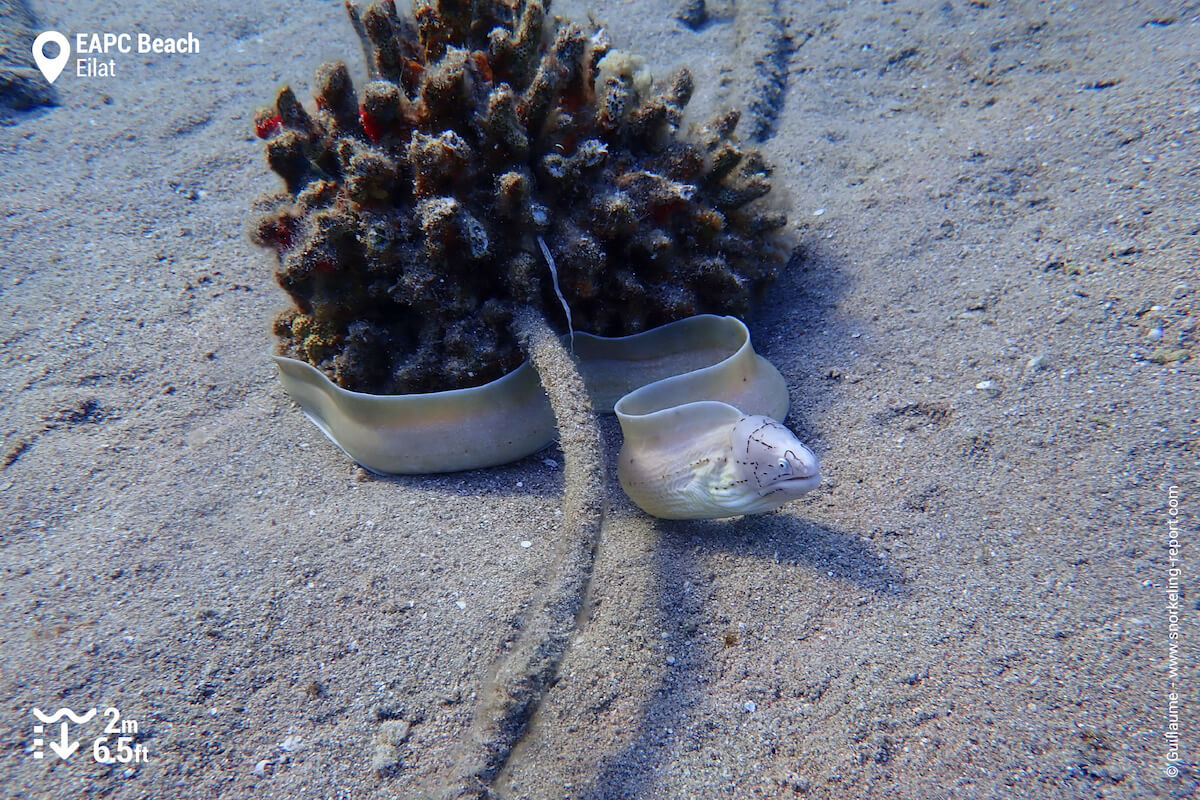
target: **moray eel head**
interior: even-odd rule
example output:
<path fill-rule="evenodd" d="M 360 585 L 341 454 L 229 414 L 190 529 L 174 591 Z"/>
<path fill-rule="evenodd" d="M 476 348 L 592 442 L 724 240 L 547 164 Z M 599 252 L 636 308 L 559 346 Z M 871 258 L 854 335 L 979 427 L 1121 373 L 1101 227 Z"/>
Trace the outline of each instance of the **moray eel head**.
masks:
<path fill-rule="evenodd" d="M 665 519 L 715 519 L 770 512 L 816 488 L 820 481 L 818 461 L 811 451 L 787 428 L 769 416 L 747 414 L 723 402 L 693 402 L 640 417 L 619 414 L 626 436 L 618 461 L 618 477 L 627 495 L 644 511 Z"/>
<path fill-rule="evenodd" d="M 762 501 L 749 503 L 750 507 L 769 509 L 784 504 L 816 488 L 820 481 L 818 458 L 788 428 L 770 417 L 753 415 L 743 417 L 731 430 L 731 441 L 734 467 L 743 483 L 743 489 L 758 496 Z"/>

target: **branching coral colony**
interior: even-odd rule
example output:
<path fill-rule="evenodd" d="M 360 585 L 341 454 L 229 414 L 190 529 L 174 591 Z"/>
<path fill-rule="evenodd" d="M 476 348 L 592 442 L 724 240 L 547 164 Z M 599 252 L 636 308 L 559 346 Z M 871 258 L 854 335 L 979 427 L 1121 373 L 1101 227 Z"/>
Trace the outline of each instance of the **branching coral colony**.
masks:
<path fill-rule="evenodd" d="M 693 77 L 682 68 L 664 84 L 653 84 L 639 59 L 612 48 L 602 28 L 589 34 L 574 24 L 547 16 L 548 0 L 415 0 L 412 20 L 398 16 L 394 2 L 387 0 L 360 11 L 347 2 L 352 23 L 363 41 L 371 80 L 357 94 L 344 63 L 324 64 L 317 72 L 314 113 L 305 110 L 289 87 L 280 90 L 273 106 L 256 112 L 256 132 L 266 140 L 269 166 L 284 179 L 286 190 L 260 199 L 253 237 L 278 254 L 277 280 L 296 304 L 274 320 L 281 353 L 309 362 L 345 388 L 383 395 L 469 387 L 493 380 L 516 367 L 523 357 L 510 327 L 515 308 L 531 304 L 564 333 L 567 324 L 542 247 L 550 253 L 576 329 L 621 336 L 704 311 L 743 314 L 753 294 L 774 277 L 787 252 L 777 236 L 786 218 L 755 201 L 770 192 L 769 168 L 759 152 L 744 150 L 732 139 L 739 113 L 723 113 L 685 139 L 678 134 L 684 107 L 693 92 Z"/>

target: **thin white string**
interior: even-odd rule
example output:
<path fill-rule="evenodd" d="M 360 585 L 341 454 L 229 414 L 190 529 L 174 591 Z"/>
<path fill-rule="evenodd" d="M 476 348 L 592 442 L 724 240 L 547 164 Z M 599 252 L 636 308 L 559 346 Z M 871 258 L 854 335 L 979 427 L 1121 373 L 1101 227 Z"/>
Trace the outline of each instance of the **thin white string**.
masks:
<path fill-rule="evenodd" d="M 557 270 L 556 265 L 549 249 L 541 235 L 537 235 L 537 240 L 549 267 L 555 292 L 564 310 L 567 321 L 571 344 L 571 349 L 573 354 L 574 337 L 574 333 L 571 314 L 568 304 L 559 286 Z"/>

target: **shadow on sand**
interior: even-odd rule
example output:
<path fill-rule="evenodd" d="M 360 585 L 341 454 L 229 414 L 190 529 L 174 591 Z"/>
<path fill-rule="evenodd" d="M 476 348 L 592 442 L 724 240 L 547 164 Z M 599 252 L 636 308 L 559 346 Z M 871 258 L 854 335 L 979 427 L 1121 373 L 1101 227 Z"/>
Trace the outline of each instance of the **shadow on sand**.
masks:
<path fill-rule="evenodd" d="M 712 555 L 724 554 L 811 570 L 878 595 L 905 596 L 909 591 L 905 578 L 857 535 L 794 516 L 777 514 L 725 522 L 660 522 L 654 563 L 658 618 L 648 622 L 671 634 L 676 662 L 660 674 L 657 686 L 646 693 L 632 739 L 624 750 L 600 760 L 596 779 L 585 796 L 591 800 L 626 800 L 654 795 L 654 779 L 672 753 L 664 731 L 684 727 L 690 712 L 703 700 L 704 684 L 694 678 L 713 671 L 706 644 L 683 629 L 688 621 L 711 618 L 711 609 L 704 608 L 704 592 L 685 592 L 683 586 L 707 573 Z M 823 341 L 841 341 L 845 322 L 836 314 L 837 302 L 849 289 L 839 258 L 818 239 L 802 243 L 779 278 L 778 291 L 769 293 L 757 310 L 754 332 L 756 349 L 779 367 L 792 390 L 791 412 L 786 422 L 820 456 L 823 439 L 836 435 L 807 417 L 805 410 L 822 406 L 826 383 L 813 348 L 805 345 L 818 332 L 828 332 Z"/>
<path fill-rule="evenodd" d="M 657 685 L 647 692 L 637 720 L 637 730 L 625 749 L 601 760 L 596 779 L 586 797 L 590 800 L 615 800 L 652 796 L 655 776 L 673 754 L 665 731 L 685 728 L 689 716 L 702 701 L 705 684 L 694 677 L 712 671 L 713 663 L 705 653 L 711 645 L 683 629 L 689 621 L 712 617 L 711 610 L 704 609 L 704 592 L 686 592 L 682 588 L 686 580 L 698 578 L 711 568 L 705 560 L 717 553 L 814 570 L 880 595 L 904 596 L 909 590 L 902 575 L 856 536 L 824 525 L 785 515 L 743 518 L 733 523 L 691 522 L 664 522 L 657 526 L 660 534 L 654 562 L 658 620 L 646 621 L 671 634 L 675 665 L 664 666 Z"/>

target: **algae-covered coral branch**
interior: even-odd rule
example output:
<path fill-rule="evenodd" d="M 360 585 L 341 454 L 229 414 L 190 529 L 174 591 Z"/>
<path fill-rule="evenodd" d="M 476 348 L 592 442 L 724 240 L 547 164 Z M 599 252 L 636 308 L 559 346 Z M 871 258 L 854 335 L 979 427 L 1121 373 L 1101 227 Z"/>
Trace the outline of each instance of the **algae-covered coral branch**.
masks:
<path fill-rule="evenodd" d="M 371 79 L 357 91 L 344 64 L 327 64 L 318 69 L 314 109 L 308 112 L 286 86 L 254 119 L 272 169 L 283 178 L 284 190 L 259 200 L 254 238 L 278 254 L 277 279 L 296 305 L 274 321 L 282 353 L 312 363 L 345 388 L 387 394 L 481 385 L 516 367 L 523 358 L 510 329 L 514 308 L 530 303 L 565 330 L 565 319 L 537 239 L 541 237 L 557 262 L 558 280 L 578 329 L 605 335 L 627 334 L 700 312 L 744 313 L 753 294 L 774 276 L 785 252 L 778 237 L 785 217 L 759 205 L 770 188 L 770 170 L 759 153 L 744 150 L 733 137 L 738 115 L 729 112 L 686 136 L 680 126 L 694 83 L 686 68 L 655 85 L 640 59 L 612 48 L 602 30 L 591 32 L 550 16 L 545 0 L 417 0 L 408 19 L 388 0 L 361 10 L 348 4 L 352 24 L 363 40 Z"/>

